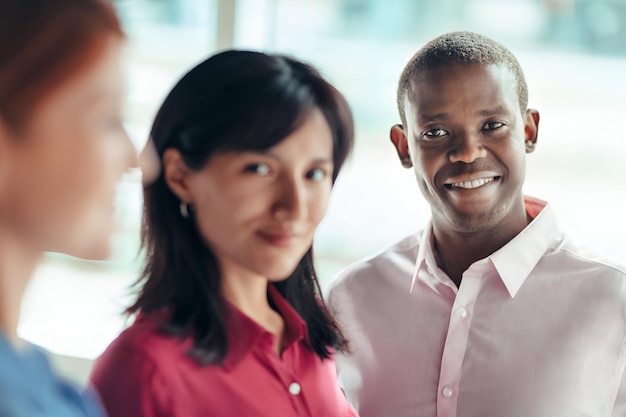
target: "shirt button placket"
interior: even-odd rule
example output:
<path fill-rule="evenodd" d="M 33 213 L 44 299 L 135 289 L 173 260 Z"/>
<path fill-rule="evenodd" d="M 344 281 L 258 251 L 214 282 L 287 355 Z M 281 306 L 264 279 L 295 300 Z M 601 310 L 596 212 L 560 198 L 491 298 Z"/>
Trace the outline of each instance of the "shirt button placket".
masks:
<path fill-rule="evenodd" d="M 295 396 L 300 394 L 301 392 L 301 388 L 300 384 L 296 382 L 292 382 L 289 386 L 288 391 L 289 389 L 290 394 L 294 395 Z"/>
<path fill-rule="evenodd" d="M 302 387 L 299 382 L 293 381 L 286 387 L 291 397 L 291 401 L 293 405 L 296 412 L 295 416 L 310 417 L 306 408 L 304 405 L 304 399 L 302 393 Z"/>
<path fill-rule="evenodd" d="M 452 301 L 450 312 L 450 318 L 444 346 L 440 368 L 439 389 L 437 399 L 437 417 L 457 417 L 459 405 L 460 384 L 474 310 L 474 306 L 482 285 L 484 274 L 479 261 L 478 267 L 474 263 L 463 275 L 463 279 L 456 295 Z"/>

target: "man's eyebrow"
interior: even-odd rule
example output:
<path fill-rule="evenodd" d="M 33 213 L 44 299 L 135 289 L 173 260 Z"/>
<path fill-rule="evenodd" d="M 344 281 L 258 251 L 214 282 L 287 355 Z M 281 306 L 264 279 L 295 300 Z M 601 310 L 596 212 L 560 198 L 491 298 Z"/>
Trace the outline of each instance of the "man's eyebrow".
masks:
<path fill-rule="evenodd" d="M 486 117 L 500 115 L 508 112 L 506 110 L 504 106 L 499 106 L 493 109 L 488 109 L 482 110 L 476 113 L 477 116 Z"/>
<path fill-rule="evenodd" d="M 433 114 L 419 115 L 419 119 L 421 123 L 426 123 L 450 120 L 450 114 L 443 112 L 441 113 Z M 495 108 L 491 109 L 487 109 L 481 110 L 476 113 L 476 116 L 483 117 L 488 117 L 500 115 L 507 113 L 507 110 L 504 106 L 500 105 Z"/>
<path fill-rule="evenodd" d="M 429 115 L 420 115 L 419 118 L 422 123 L 435 122 L 445 120 L 449 120 L 451 116 L 447 113 L 437 113 L 439 114 Z"/>

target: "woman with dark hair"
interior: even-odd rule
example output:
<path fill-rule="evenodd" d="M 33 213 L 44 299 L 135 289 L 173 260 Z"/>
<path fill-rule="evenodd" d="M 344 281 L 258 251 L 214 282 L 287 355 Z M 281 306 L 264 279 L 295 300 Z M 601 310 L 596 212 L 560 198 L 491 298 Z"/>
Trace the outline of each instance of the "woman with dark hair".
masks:
<path fill-rule="evenodd" d="M 300 416 L 347 417 L 356 415 L 338 387 L 332 351 L 346 349 L 346 340 L 323 304 L 313 264 L 312 237 L 326 210 L 331 188 L 353 144 L 352 116 L 344 97 L 310 66 L 289 57 L 244 51 L 228 51 L 214 56 L 194 68 L 181 79 L 163 103 L 151 130 L 152 148 L 163 166 L 154 182 L 146 186 L 142 240 L 148 256 L 137 301 L 127 311 L 138 314 L 133 324 L 112 343 L 95 365 L 92 378 L 111 417 L 198 416 Z"/>
<path fill-rule="evenodd" d="M 40 350 L 18 338 L 17 329 L 21 298 L 43 252 L 52 251 L 90 259 L 102 259 L 108 256 L 110 235 L 113 229 L 113 201 L 117 182 L 130 165 L 135 163 L 135 152 L 121 124 L 122 86 L 123 82 L 120 69 L 120 53 L 124 37 L 113 5 L 103 0 L 0 0 L 0 417 L 58 417 L 101 416 L 101 410 L 91 394 L 80 394 L 66 382 L 59 380 L 51 371 L 45 356 Z"/>

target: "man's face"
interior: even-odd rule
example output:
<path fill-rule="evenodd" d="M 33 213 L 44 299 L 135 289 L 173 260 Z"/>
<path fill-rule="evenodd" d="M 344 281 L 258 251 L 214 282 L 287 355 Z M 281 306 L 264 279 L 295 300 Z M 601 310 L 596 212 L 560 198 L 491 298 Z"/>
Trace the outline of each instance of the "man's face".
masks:
<path fill-rule="evenodd" d="M 452 233 L 468 233 L 512 227 L 525 215 L 522 190 L 525 173 L 525 153 L 532 151 L 537 137 L 538 113 L 529 109 L 524 116 L 520 110 L 515 77 L 506 67 L 497 65 L 460 64 L 440 67 L 422 72 L 412 82 L 405 104 L 406 127 L 392 129 L 392 139 L 401 157 L 410 158 L 421 191 L 431 206 L 434 228 Z"/>

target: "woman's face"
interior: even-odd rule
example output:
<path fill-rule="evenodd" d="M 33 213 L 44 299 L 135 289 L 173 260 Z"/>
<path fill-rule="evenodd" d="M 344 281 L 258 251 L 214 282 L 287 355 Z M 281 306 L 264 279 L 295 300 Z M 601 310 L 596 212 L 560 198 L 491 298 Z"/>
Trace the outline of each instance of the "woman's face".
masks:
<path fill-rule="evenodd" d="M 200 171 L 190 173 L 186 182 L 188 194 L 183 199 L 189 202 L 203 238 L 219 260 L 224 279 L 234 275 L 241 277 L 258 276 L 272 280 L 280 280 L 288 277 L 311 246 L 315 230 L 325 213 L 332 186 L 333 162 L 333 145 L 332 136 L 328 123 L 319 109 L 314 109 L 300 127 L 278 144 L 264 152 L 230 152 L 214 154 Z"/>
<path fill-rule="evenodd" d="M 115 187 L 122 175 L 135 161 L 135 152 L 121 124 L 121 111 L 123 91 L 120 63 L 121 41 L 113 35 L 105 44 L 101 53 L 87 66 L 58 87 L 36 106 L 23 127 L 17 132 L 0 123 L 1 166 L 0 175 L 0 225 L 25 245 L 41 251 L 54 251 L 91 259 L 102 259 L 109 255 L 109 241 L 113 227 Z"/>

